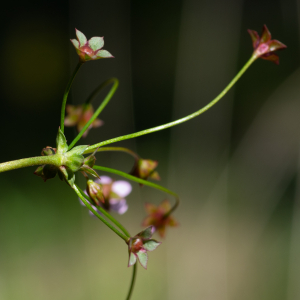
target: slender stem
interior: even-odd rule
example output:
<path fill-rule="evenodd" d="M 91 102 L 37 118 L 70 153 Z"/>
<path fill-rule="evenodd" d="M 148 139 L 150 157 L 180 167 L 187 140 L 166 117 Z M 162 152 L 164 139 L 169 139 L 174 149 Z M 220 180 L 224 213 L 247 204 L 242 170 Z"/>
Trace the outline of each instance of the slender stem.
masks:
<path fill-rule="evenodd" d="M 65 90 L 62 103 L 61 114 L 61 131 L 64 132 L 64 128 L 65 110 L 66 104 L 69 92 L 73 81 L 83 62 L 79 62 L 76 67 L 69 81 Z"/>
<path fill-rule="evenodd" d="M 103 214 L 112 222 L 123 231 L 124 234 L 128 237 L 130 237 L 130 235 L 128 231 L 115 219 L 104 209 L 100 206 L 97 206 L 97 210 L 98 208 L 101 212 Z M 83 196 L 90 202 L 91 202 L 91 200 L 89 196 L 87 195 L 77 186 L 78 189 Z"/>
<path fill-rule="evenodd" d="M 113 231 L 126 242 L 128 241 L 128 237 L 124 235 L 120 232 L 103 218 L 91 205 L 82 195 L 78 188 L 78 187 L 75 183 L 72 187 L 78 196 L 90 211 L 97 217 L 107 226 Z"/>
<path fill-rule="evenodd" d="M 133 266 L 133 269 L 131 282 L 130 287 L 126 300 L 130 300 L 133 290 L 135 282 L 137 270 L 137 264 L 136 262 Z"/>
<path fill-rule="evenodd" d="M 107 140 L 94 145 L 89 146 L 86 150 L 90 150 L 109 144 L 137 137 L 154 132 L 156 132 L 185 122 L 205 112 L 220 100 L 231 88 L 255 60 L 257 58 L 253 55 L 244 66 L 228 85 L 225 88 L 219 95 L 208 104 L 199 110 L 187 116 L 172 122 L 162 125 L 153 128 L 140 131 L 135 133 L 122 136 Z"/>
<path fill-rule="evenodd" d="M 131 155 L 136 159 L 137 159 L 141 158 L 133 151 L 127 148 L 123 147 L 102 147 L 98 149 L 97 152 L 112 151 L 118 151 L 127 153 Z M 89 151 L 85 151 L 84 154 L 92 153 L 95 150 L 87 150 Z"/>
<path fill-rule="evenodd" d="M 6 162 L 0 164 L 0 173 L 3 172 L 20 168 L 38 165 L 51 164 L 59 167 L 62 163 L 62 158 L 60 155 L 56 154 L 54 155 L 46 156 L 42 156 L 27 158 L 17 160 Z"/>
<path fill-rule="evenodd" d="M 114 94 L 118 87 L 119 83 L 118 79 L 116 78 L 110 78 L 99 86 L 91 95 L 87 100 L 86 103 L 90 103 L 93 99 L 100 91 L 102 89 L 106 86 L 111 83 L 113 83 L 113 85 L 111 89 L 103 101 L 90 119 L 85 125 L 78 135 L 75 138 L 69 146 L 68 150 L 70 150 L 77 142 L 98 116 L 102 111 L 108 103 Z"/>
<path fill-rule="evenodd" d="M 111 173 L 124 177 L 128 179 L 154 188 L 162 191 L 174 197 L 176 201 L 174 205 L 170 210 L 170 211 L 165 214 L 165 217 L 169 216 L 171 213 L 175 211 L 178 206 L 180 202 L 178 195 L 170 190 L 167 189 L 157 184 L 144 180 L 128 174 L 124 172 L 117 170 L 105 167 L 99 166 L 94 165 L 93 167 L 94 169 L 103 171 Z"/>

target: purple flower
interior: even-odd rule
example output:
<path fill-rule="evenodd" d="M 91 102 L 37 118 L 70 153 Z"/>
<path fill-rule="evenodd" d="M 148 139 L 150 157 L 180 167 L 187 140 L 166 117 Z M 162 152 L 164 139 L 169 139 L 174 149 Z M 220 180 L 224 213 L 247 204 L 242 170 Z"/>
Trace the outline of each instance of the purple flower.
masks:
<path fill-rule="evenodd" d="M 104 202 L 99 202 L 99 206 L 103 208 L 108 211 L 113 211 L 119 214 L 123 214 L 127 211 L 128 207 L 125 197 L 130 194 L 132 188 L 131 184 L 123 180 L 113 181 L 110 177 L 106 176 L 100 176 L 100 179 L 97 179 L 93 182 L 101 187 Z M 99 213 L 96 206 L 92 205 L 95 210 Z M 80 203 L 84 206 L 84 204 L 79 198 Z M 84 194 L 89 195 L 85 189 Z M 91 212 L 89 213 L 94 215 Z"/>

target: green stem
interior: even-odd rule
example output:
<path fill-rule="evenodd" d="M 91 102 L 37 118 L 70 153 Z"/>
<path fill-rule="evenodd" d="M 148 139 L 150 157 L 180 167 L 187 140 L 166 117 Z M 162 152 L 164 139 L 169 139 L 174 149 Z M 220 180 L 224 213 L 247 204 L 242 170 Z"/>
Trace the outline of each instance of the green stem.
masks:
<path fill-rule="evenodd" d="M 64 128 L 65 110 L 66 104 L 69 92 L 73 81 L 82 64 L 84 63 L 80 62 L 79 62 L 76 67 L 69 81 L 65 90 L 62 103 L 61 114 L 61 131 L 64 132 Z"/>
<path fill-rule="evenodd" d="M 97 148 L 97 152 L 112 151 L 118 151 L 127 153 L 131 155 L 136 159 L 137 159 L 141 158 L 133 151 L 127 148 L 123 147 L 102 147 L 98 149 Z M 93 150 L 87 150 L 89 151 L 85 151 L 83 154 L 93 153 L 95 151 Z"/>
<path fill-rule="evenodd" d="M 232 87 L 249 67 L 255 60 L 257 58 L 253 55 L 244 66 L 228 85 L 225 88 L 219 95 L 208 104 L 199 110 L 187 116 L 172 122 L 162 125 L 153 128 L 140 131 L 135 133 L 122 136 L 107 140 L 94 145 L 89 146 L 86 150 L 91 150 L 105 145 L 137 137 L 154 132 L 156 132 L 185 122 L 203 113 L 209 109 L 219 101 Z"/>
<path fill-rule="evenodd" d="M 94 210 L 90 203 L 82 195 L 77 185 L 75 183 L 72 187 L 78 196 L 90 211 L 107 226 L 113 231 L 126 242 L 128 242 L 128 237 L 124 235 L 120 232 L 103 218 L 98 212 Z"/>
<path fill-rule="evenodd" d="M 109 214 L 106 210 L 99 206 L 97 206 L 97 209 L 99 209 L 103 215 L 104 215 L 112 222 L 123 231 L 124 234 L 128 237 L 130 237 L 130 235 L 128 231 L 115 219 Z M 90 202 L 91 202 L 91 200 L 89 196 L 87 195 L 77 186 L 78 189 L 83 196 Z"/>
<path fill-rule="evenodd" d="M 78 135 L 75 138 L 69 146 L 68 149 L 69 150 L 73 147 L 98 116 L 102 111 L 108 103 L 114 94 L 118 87 L 119 83 L 118 79 L 116 78 L 110 78 L 99 86 L 91 95 L 87 100 L 86 103 L 87 103 L 91 102 L 96 95 L 106 86 L 111 83 L 113 83 L 113 85 L 111 89 L 103 101 L 90 119 L 85 125 Z"/>
<path fill-rule="evenodd" d="M 60 155 L 56 154 L 55 155 L 34 157 L 22 159 L 6 162 L 0 164 L 0 173 L 3 172 L 20 168 L 38 165 L 50 164 L 58 167 L 61 166 L 62 162 L 62 158 Z"/>
<path fill-rule="evenodd" d="M 133 267 L 133 269 L 131 283 L 130 287 L 126 300 L 130 300 L 133 290 L 135 282 L 137 270 L 137 263 L 135 263 Z"/>
<path fill-rule="evenodd" d="M 93 168 L 97 170 L 98 170 L 115 174 L 126 178 L 133 181 L 137 182 L 141 184 L 146 185 L 164 192 L 174 197 L 176 201 L 174 205 L 171 209 L 170 211 L 165 214 L 165 217 L 169 216 L 171 213 L 175 211 L 178 206 L 180 202 L 178 195 L 170 190 L 167 189 L 157 184 L 144 180 L 128 174 L 124 172 L 117 170 L 105 167 L 99 166 L 94 165 Z"/>

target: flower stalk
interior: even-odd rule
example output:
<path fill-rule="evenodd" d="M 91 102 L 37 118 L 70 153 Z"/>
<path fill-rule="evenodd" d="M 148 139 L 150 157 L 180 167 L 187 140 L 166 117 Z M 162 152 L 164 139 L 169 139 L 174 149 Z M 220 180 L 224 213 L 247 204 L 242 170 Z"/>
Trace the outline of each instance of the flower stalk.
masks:
<path fill-rule="evenodd" d="M 243 67 L 238 73 L 220 94 L 209 103 L 205 106 L 199 110 L 187 116 L 172 122 L 134 133 L 114 138 L 92 145 L 87 147 L 86 151 L 92 150 L 102 146 L 110 144 L 124 140 L 130 139 L 151 133 L 166 129 L 185 122 L 196 117 L 205 112 L 217 103 L 221 99 L 225 96 L 225 95 L 234 85 L 250 66 L 257 58 L 256 56 L 252 55 L 250 59 L 246 63 Z"/>
<path fill-rule="evenodd" d="M 94 209 L 88 200 L 86 200 L 84 196 L 81 193 L 77 185 L 75 183 L 72 187 L 74 191 L 75 191 L 77 195 L 89 210 L 99 219 L 108 227 L 114 232 L 121 238 L 126 242 L 128 242 L 129 238 L 130 237 L 123 234 L 120 232 L 108 222 L 95 210 Z"/>
<path fill-rule="evenodd" d="M 63 133 L 64 131 L 64 126 L 65 112 L 66 104 L 70 89 L 72 85 L 74 78 L 75 80 L 76 75 L 78 72 L 83 63 L 82 62 L 78 62 L 78 63 L 68 83 L 64 93 L 61 110 L 61 120 L 60 127 Z"/>
<path fill-rule="evenodd" d="M 70 144 L 68 149 L 70 150 L 79 140 L 85 132 L 90 126 L 102 111 L 109 102 L 113 96 L 118 87 L 119 83 L 118 79 L 116 78 L 110 78 L 110 79 L 101 84 L 92 94 L 88 99 L 86 103 L 90 103 L 95 96 L 99 93 L 99 91 L 109 84 L 113 83 L 113 85 L 111 89 L 103 101 L 93 115 L 80 132 Z M 96 146 L 94 149 L 97 148 Z"/>

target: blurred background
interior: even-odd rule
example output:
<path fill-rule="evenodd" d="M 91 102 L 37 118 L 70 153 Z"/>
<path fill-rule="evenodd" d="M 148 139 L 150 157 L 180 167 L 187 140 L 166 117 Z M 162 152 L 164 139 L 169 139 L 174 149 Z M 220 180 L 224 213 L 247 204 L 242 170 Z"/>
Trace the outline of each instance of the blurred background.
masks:
<path fill-rule="evenodd" d="M 267 300 L 300 299 L 300 203 L 299 150 L 300 105 L 299 30 L 300 2 L 295 0 L 235 0 L 111 1 L 30 1 L 3 2 L 0 10 L 1 36 L 0 86 L 1 162 L 38 155 L 44 146 L 54 146 L 60 115 L 61 101 L 65 87 L 78 59 L 69 39 L 75 37 L 75 27 L 90 37 L 105 36 L 105 49 L 111 52 L 116 58 L 86 63 L 75 78 L 68 103 L 78 104 L 83 102 L 97 85 L 113 75 L 120 80 L 120 86 L 112 100 L 100 116 L 106 125 L 91 131 L 83 144 L 90 144 L 169 122 L 198 110 L 219 94 L 249 58 L 253 50 L 247 28 L 260 32 L 266 23 L 273 36 L 289 47 L 280 53 L 280 66 L 264 60 L 257 61 L 220 103 L 201 116 L 177 127 L 115 144 L 133 149 L 142 157 L 158 160 L 161 184 L 181 195 L 182 203 L 174 215 L 181 225 L 177 229 L 169 228 L 161 246 L 149 256 L 148 271 L 139 268 L 133 299 Z M 33 174 L 35 167 L 0 174 L 0 300 L 124 299 L 128 290 L 132 271 L 127 266 L 127 251 L 125 243 L 96 219 L 90 217 L 86 209 L 80 206 L 74 193 L 56 178 L 45 183 Z M 127 214 L 117 217 L 133 235 L 141 230 L 145 202 L 160 203 L 167 195 L 133 183 L 134 190 L 128 198 L 129 208 Z M 97 164 L 128 172 L 132 169 L 133 158 L 121 153 L 101 153 L 97 155 Z M 67 128 L 65 132 L 69 143 L 75 137 L 75 129 Z M 108 89 L 95 100 L 95 106 L 101 102 Z M 84 189 L 84 180 L 79 182 Z"/>

